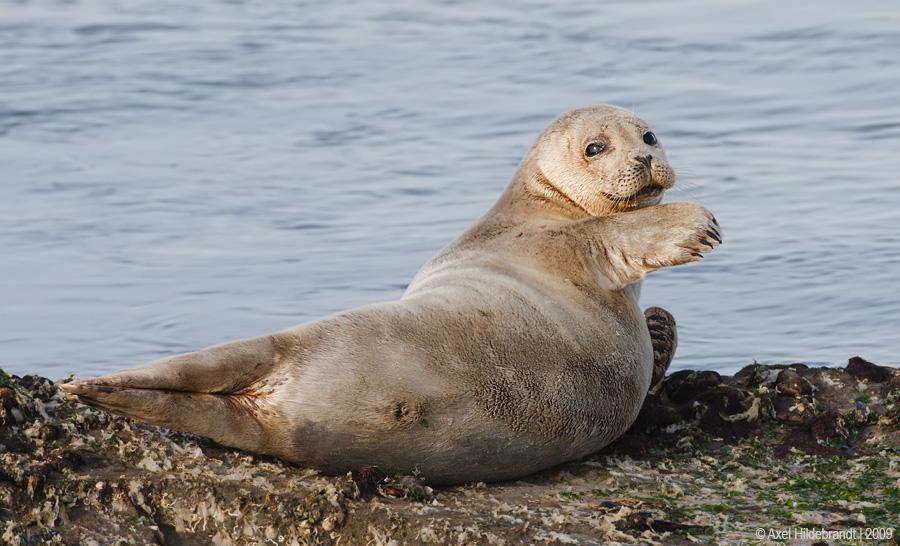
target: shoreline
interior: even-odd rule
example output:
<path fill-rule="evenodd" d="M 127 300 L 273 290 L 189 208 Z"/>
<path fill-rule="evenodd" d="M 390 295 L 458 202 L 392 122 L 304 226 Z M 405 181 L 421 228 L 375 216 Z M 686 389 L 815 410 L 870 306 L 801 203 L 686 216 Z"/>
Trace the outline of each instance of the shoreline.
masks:
<path fill-rule="evenodd" d="M 715 372 L 683 370 L 669 374 L 658 392 L 648 396 L 637 422 L 623 437 L 591 456 L 511 482 L 435 488 L 413 477 L 390 477 L 379 483 L 376 471 L 349 476 L 328 476 L 273 458 L 224 447 L 204 438 L 162 429 L 68 402 L 51 380 L 36 376 L 14 377 L 0 374 L 0 522 L 0 544 L 109 544 L 118 542 L 174 545 L 227 544 L 418 544 L 427 542 L 473 544 L 689 544 L 698 543 L 737 544 L 815 543 L 899 544 L 896 514 L 900 512 L 900 369 L 878 366 L 854 356 L 845 367 L 810 368 L 804 365 L 750 365 L 730 377 Z"/>

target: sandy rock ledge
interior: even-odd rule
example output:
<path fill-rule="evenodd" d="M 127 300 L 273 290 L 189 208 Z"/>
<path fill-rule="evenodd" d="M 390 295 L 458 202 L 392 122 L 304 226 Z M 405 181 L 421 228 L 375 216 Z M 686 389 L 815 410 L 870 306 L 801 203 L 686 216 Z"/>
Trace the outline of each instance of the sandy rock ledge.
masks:
<path fill-rule="evenodd" d="M 163 545 L 440 544 L 899 544 L 900 480 L 900 371 L 853 357 L 844 368 L 749 365 L 731 378 L 712 372 L 676 371 L 647 400 L 635 427 L 614 444 L 588 458 L 513 482 L 430 489 L 426 477 L 386 477 L 372 467 L 348 476 L 330 477 L 271 458 L 227 448 L 200 437 L 164 430 L 67 402 L 52 381 L 37 376 L 11 377 L 0 371 L 0 545 L 57 545 L 156 544 Z M 875 530 L 850 540 L 799 539 L 800 530 Z M 794 533 L 786 541 L 769 531 Z"/>

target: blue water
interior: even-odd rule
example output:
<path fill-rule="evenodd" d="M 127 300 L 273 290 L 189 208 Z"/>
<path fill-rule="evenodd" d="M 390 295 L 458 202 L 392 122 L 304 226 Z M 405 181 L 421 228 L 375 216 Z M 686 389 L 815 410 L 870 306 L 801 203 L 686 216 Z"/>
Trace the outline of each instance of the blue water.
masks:
<path fill-rule="evenodd" d="M 878 0 L 789 3 L 781 1 L 587 2 L 375 2 L 89 0 L 3 3 L 0 20 L 0 366 L 14 374 L 37 373 L 54 378 L 97 374 L 221 342 L 271 332 L 347 308 L 399 297 L 421 264 L 491 207 L 536 135 L 555 115 L 574 107 L 605 102 L 632 108 L 653 125 L 681 182 L 667 200 L 698 200 L 714 212 L 724 228 L 725 243 L 702 262 L 655 273 L 644 283 L 643 305 L 663 305 L 680 321 L 680 346 L 673 368 L 711 368 L 729 372 L 753 361 L 840 364 L 856 354 L 882 364 L 898 365 L 900 313 L 900 8 Z"/>

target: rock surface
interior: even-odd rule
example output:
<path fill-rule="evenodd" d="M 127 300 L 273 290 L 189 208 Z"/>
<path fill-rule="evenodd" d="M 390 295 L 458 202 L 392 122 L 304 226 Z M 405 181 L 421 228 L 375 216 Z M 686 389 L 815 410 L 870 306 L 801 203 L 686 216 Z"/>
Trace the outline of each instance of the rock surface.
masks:
<path fill-rule="evenodd" d="M 27 545 L 158 544 L 162 545 L 327 544 L 660 544 L 896 544 L 900 509 L 900 371 L 853 357 L 845 368 L 749 365 L 731 378 L 711 371 L 679 371 L 667 377 L 657 392 L 649 395 L 637 423 L 619 441 L 590 457 L 513 482 L 430 489 L 426 477 L 387 476 L 371 466 L 347 476 L 330 477 L 274 459 L 220 446 L 204 438 L 165 430 L 69 403 L 50 380 L 36 376 L 10 377 L 0 372 L 0 544 Z M 857 534 L 822 536 L 826 530 Z"/>

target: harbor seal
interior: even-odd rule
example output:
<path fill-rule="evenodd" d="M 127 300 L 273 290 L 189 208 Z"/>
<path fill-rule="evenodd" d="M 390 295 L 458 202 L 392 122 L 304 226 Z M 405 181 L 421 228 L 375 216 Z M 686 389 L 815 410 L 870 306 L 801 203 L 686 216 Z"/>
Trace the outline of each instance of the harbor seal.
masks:
<path fill-rule="evenodd" d="M 674 350 L 674 320 L 661 309 L 642 314 L 637 303 L 641 279 L 653 270 L 699 260 L 722 240 L 714 215 L 696 203 L 658 204 L 676 178 L 655 135 L 644 121 L 625 109 L 602 105 L 573 110 L 558 117 L 540 134 L 496 204 L 479 220 L 422 267 L 400 300 L 364 306 L 269 335 L 166 358 L 98 378 L 75 380 L 60 387 L 77 401 L 143 421 L 212 438 L 223 444 L 271 455 L 334 474 L 374 465 L 387 472 L 420 473 L 432 484 L 509 480 L 587 455 L 610 443 L 633 423 L 653 379 L 659 379 Z"/>

